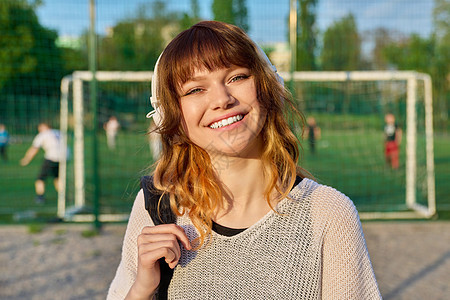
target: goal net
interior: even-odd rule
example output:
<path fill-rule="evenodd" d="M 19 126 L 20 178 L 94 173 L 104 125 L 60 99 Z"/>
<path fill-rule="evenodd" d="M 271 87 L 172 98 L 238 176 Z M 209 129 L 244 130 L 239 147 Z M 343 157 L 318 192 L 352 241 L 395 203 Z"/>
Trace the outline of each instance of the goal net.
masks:
<path fill-rule="evenodd" d="M 314 175 L 318 182 L 334 187 L 349 196 L 354 202 L 362 218 L 397 218 L 432 217 L 435 212 L 431 81 L 429 75 L 412 72 L 389 72 L 368 71 L 364 72 L 307 72 L 281 73 L 288 85 L 292 77 L 293 97 L 307 120 L 315 119 L 316 125 L 314 141 L 302 134 L 301 128 L 294 128 L 302 142 L 303 154 L 300 164 Z M 131 204 L 139 188 L 138 178 L 147 172 L 153 160 L 146 131 L 150 121 L 144 117 L 151 108 L 149 104 L 151 72 L 114 72 L 98 71 L 96 75 L 98 91 L 98 135 L 99 155 L 98 170 L 100 177 L 100 221 L 111 221 L 125 219 L 130 210 Z M 91 73 L 78 71 L 62 80 L 61 131 L 64 139 L 73 151 L 72 159 L 60 164 L 61 183 L 64 188 L 60 189 L 58 205 L 58 216 L 86 222 L 94 218 L 88 211 L 93 197 L 90 185 L 93 168 L 89 151 L 93 137 L 89 130 L 92 117 L 90 110 L 89 82 L 92 78 Z M 397 128 L 401 132 L 402 138 L 398 148 L 398 166 L 392 165 L 392 156 L 386 159 L 384 126 L 386 114 L 393 114 Z M 121 125 L 114 150 L 109 147 L 103 126 L 110 116 L 115 116 Z"/>

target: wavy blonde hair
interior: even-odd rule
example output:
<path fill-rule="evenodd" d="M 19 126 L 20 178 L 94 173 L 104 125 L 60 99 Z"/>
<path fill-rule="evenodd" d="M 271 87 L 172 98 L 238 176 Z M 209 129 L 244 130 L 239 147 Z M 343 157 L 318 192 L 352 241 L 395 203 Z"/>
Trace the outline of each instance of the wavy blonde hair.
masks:
<path fill-rule="evenodd" d="M 157 131 L 161 134 L 163 150 L 154 172 L 154 181 L 155 187 L 169 194 L 172 210 L 179 216 L 187 213 L 200 235 L 197 241 L 200 247 L 210 235 L 212 223 L 211 217 L 218 208 L 223 207 L 224 192 L 210 158 L 206 151 L 189 140 L 182 124 L 183 117 L 180 107 L 180 88 L 183 83 L 187 82 L 197 68 L 204 68 L 210 71 L 221 68 L 226 68 L 232 65 L 248 68 L 254 77 L 259 101 L 261 105 L 267 112 L 267 117 L 261 133 L 264 141 L 264 147 L 261 158 L 264 168 L 264 174 L 269 183 L 264 192 L 266 200 L 272 208 L 271 196 L 275 190 L 278 196 L 276 200 L 282 199 L 287 196 L 295 181 L 296 176 L 309 177 L 308 172 L 297 166 L 299 155 L 298 140 L 289 127 L 283 112 L 287 105 L 299 114 L 303 125 L 303 118 L 293 106 L 290 94 L 277 80 L 276 75 L 269 66 L 252 40 L 239 27 L 216 21 L 203 21 L 182 32 L 170 42 L 162 54 L 158 67 L 158 81 L 157 92 L 163 117 Z"/>

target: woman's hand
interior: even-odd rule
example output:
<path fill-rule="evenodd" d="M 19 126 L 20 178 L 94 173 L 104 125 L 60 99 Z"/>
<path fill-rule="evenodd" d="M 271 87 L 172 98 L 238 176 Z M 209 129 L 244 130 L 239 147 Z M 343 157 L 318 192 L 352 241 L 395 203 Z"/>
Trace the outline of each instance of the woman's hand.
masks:
<path fill-rule="evenodd" d="M 164 258 L 171 269 L 175 268 L 181 256 L 181 250 L 179 244 L 180 241 L 186 250 L 190 250 L 192 247 L 188 238 L 184 231 L 181 227 L 174 224 L 164 224 L 162 225 L 145 227 L 142 231 L 137 240 L 138 252 L 138 263 L 136 279 L 128 294 L 126 299 L 150 299 L 156 291 L 160 281 L 160 266 L 158 260 Z"/>

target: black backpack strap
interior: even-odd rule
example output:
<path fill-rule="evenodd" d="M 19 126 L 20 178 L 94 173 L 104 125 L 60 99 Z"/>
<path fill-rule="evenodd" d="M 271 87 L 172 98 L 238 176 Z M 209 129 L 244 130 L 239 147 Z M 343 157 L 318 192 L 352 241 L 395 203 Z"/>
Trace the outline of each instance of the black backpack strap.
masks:
<path fill-rule="evenodd" d="M 154 187 L 152 176 L 143 176 L 141 179 L 141 187 L 143 190 L 145 202 L 145 207 L 153 221 L 154 225 L 176 223 L 176 217 L 170 207 L 170 200 L 167 194 L 163 194 L 161 201 L 158 215 L 158 206 L 162 193 Z M 159 259 L 160 264 L 161 278 L 157 294 L 156 295 L 156 299 L 161 300 L 166 300 L 168 297 L 167 291 L 173 275 L 174 270 L 170 268 L 163 258 Z"/>
<path fill-rule="evenodd" d="M 159 208 L 159 214 L 158 211 L 158 206 L 160 198 L 161 198 L 162 192 L 158 190 L 154 187 L 153 180 L 153 176 L 142 176 L 141 179 L 141 188 L 143 189 L 145 201 L 145 208 L 149 213 L 151 218 L 155 225 L 176 223 L 176 216 L 172 211 L 170 205 L 170 200 L 168 195 L 166 194 L 163 195 Z"/>

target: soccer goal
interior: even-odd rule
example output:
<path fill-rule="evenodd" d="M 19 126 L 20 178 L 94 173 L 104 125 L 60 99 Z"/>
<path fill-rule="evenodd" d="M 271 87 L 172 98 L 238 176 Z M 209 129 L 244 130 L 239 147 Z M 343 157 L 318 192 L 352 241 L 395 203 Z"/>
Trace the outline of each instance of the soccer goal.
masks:
<path fill-rule="evenodd" d="M 60 162 L 60 188 L 58 196 L 58 217 L 73 221 L 91 221 L 95 218 L 92 212 L 92 168 L 97 167 L 99 174 L 100 203 L 101 211 L 99 217 L 100 222 L 127 220 L 133 198 L 139 189 L 138 178 L 146 172 L 144 166 L 152 162 L 151 150 L 149 146 L 149 139 L 146 132 L 150 121 L 144 117 L 150 109 L 149 95 L 152 72 L 96 72 L 98 106 L 97 111 L 99 123 L 94 125 L 98 127 L 98 166 L 93 166 L 91 157 L 92 137 L 88 129 L 92 124 L 92 114 L 90 110 L 89 83 L 92 79 L 92 73 L 87 71 L 77 71 L 61 80 L 61 104 L 60 127 L 63 144 L 73 148 L 72 160 Z M 103 126 L 110 116 L 118 117 L 120 128 L 114 149 L 107 143 L 106 136 L 103 130 Z"/>
<path fill-rule="evenodd" d="M 306 119 L 314 118 L 320 131 L 320 139 L 315 139 L 311 148 L 308 136 L 303 141 L 304 156 L 302 164 L 315 175 L 319 182 L 333 186 L 349 196 L 355 203 L 363 219 L 394 218 L 429 218 L 436 213 L 435 197 L 433 141 L 432 83 L 429 75 L 406 71 L 356 71 L 354 72 L 295 72 L 293 76 L 296 100 Z M 384 127 L 386 114 L 394 114 L 396 127 L 402 132 L 397 156 L 398 164 L 393 166 L 386 155 Z M 286 81 L 292 80 L 290 74 L 282 74 Z"/>
<path fill-rule="evenodd" d="M 435 214 L 435 206 L 431 79 L 429 75 L 413 72 L 391 72 L 366 71 L 362 72 L 295 72 L 292 78 L 290 73 L 282 73 L 286 83 L 293 79 L 294 99 L 306 118 L 313 117 L 320 129 L 314 140 L 314 153 L 307 137 L 302 135 L 301 129 L 295 129 L 302 142 L 303 153 L 301 164 L 314 175 L 319 182 L 334 187 L 351 197 L 363 219 L 396 218 L 429 218 Z M 144 114 L 151 109 L 148 101 L 152 72 L 114 72 L 98 71 L 96 76 L 100 109 L 103 119 L 112 114 L 119 116 L 119 121 L 124 125 L 118 137 L 118 150 L 103 149 L 104 137 L 100 136 L 101 167 L 100 176 L 102 180 L 100 221 L 114 221 L 127 219 L 133 197 L 139 188 L 137 181 L 144 165 L 152 160 L 145 131 L 149 121 Z M 65 161 L 60 164 L 61 187 L 58 197 L 58 216 L 75 221 L 91 221 L 95 217 L 89 213 L 81 213 L 91 197 L 89 190 L 89 153 L 85 127 L 90 121 L 88 84 L 92 77 L 90 72 L 78 71 L 63 79 L 61 86 L 61 130 L 63 141 L 73 149 L 73 157 L 70 162 Z M 398 167 L 394 168 L 387 162 L 385 153 L 384 116 L 389 113 L 396 117 L 396 123 L 402 134 L 398 155 Z"/>

